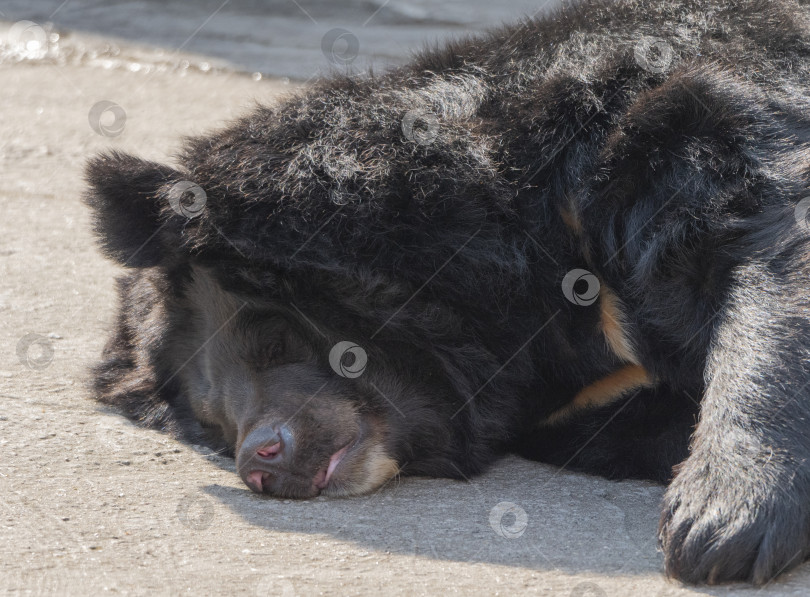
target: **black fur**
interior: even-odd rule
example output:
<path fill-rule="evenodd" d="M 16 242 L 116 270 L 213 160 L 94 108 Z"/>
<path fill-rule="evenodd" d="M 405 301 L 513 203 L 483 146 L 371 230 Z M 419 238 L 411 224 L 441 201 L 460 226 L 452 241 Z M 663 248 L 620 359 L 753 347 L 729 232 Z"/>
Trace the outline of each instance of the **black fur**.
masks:
<path fill-rule="evenodd" d="M 162 185 L 169 182 L 175 171 L 168 167 L 145 161 L 121 153 L 113 153 L 96 158 L 87 166 L 86 177 L 95 192 L 87 194 L 87 203 L 94 210 L 95 228 L 105 252 L 111 257 L 130 267 L 147 267 L 159 264 L 168 249 L 160 243 L 159 203 L 154 199 Z"/>
<path fill-rule="evenodd" d="M 508 450 L 616 478 L 641 477 L 669 481 L 674 464 L 678 471 L 666 494 L 660 533 L 668 574 L 690 582 L 766 581 L 805 558 L 810 546 L 810 396 L 807 225 L 795 217 L 807 192 L 810 140 L 810 32 L 806 2 L 782 0 L 593 0 L 417 56 L 411 64 L 376 77 L 331 78 L 273 107 L 261 107 L 219 133 L 189 140 L 175 170 L 117 155 L 98 158 L 89 166 L 90 194 L 105 252 L 128 266 L 149 267 L 124 279 L 119 327 L 96 371 L 99 396 L 148 423 L 176 428 L 196 437 L 221 420 L 196 421 L 192 374 L 175 375 L 187 362 L 177 343 L 192 336 L 190 285 L 205 270 L 253 313 L 274 312 L 307 347 L 312 370 L 330 372 L 325 358 L 334 342 L 349 338 L 369 352 L 369 373 L 333 387 L 385 422 L 385 446 L 405 473 L 458 477 L 476 473 Z M 643 365 L 655 386 L 628 391 L 617 402 L 576 412 L 555 426 L 540 423 L 572 401 L 579 391 L 629 363 Z M 568 271 L 588 269 L 620 304 L 629 352 L 608 344 L 603 332 L 606 295 L 586 307 L 572 303 L 560 288 Z M 170 207 L 170 187 L 182 179 L 204 188 L 208 201 L 199 216 L 189 219 Z M 420 143 L 402 125 L 415 111 L 435 115 Z M 650 65 L 649 35 L 663 39 L 672 60 Z"/>

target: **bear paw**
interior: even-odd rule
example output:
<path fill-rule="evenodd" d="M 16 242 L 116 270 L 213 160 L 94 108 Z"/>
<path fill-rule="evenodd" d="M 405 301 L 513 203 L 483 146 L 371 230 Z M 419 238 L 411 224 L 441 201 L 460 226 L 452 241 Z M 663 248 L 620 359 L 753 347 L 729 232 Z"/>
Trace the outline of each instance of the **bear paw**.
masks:
<path fill-rule="evenodd" d="M 807 491 L 800 491 L 793 485 L 780 486 L 775 480 L 785 476 L 761 470 L 754 474 L 740 471 L 738 476 L 722 477 L 711 473 L 706 465 L 690 471 L 690 458 L 665 494 L 659 530 L 659 540 L 664 553 L 666 574 L 687 583 L 716 583 L 742 581 L 763 584 L 802 561 L 808 553 L 809 536 Z"/>

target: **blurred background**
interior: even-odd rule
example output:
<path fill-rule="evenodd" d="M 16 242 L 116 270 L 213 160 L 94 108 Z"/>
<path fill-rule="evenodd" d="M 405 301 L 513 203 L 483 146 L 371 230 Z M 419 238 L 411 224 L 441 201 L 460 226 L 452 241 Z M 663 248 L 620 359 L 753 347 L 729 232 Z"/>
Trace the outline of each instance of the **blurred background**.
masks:
<path fill-rule="evenodd" d="M 266 77 L 284 77 L 304 82 L 330 69 L 363 70 L 371 66 L 376 70 L 404 61 L 414 49 L 447 38 L 481 30 L 520 18 L 539 15 L 560 4 L 561 0 L 251 0 L 139 0 L 120 2 L 101 0 L 1 0 L 0 20 L 4 20 L 6 33 L 18 21 L 28 21 L 32 25 L 18 25 L 11 36 L 4 35 L 0 53 L 1 61 L 35 60 L 137 70 L 232 69 Z M 78 40 L 70 32 L 89 34 Z M 185 53 L 213 58 L 197 60 Z"/>

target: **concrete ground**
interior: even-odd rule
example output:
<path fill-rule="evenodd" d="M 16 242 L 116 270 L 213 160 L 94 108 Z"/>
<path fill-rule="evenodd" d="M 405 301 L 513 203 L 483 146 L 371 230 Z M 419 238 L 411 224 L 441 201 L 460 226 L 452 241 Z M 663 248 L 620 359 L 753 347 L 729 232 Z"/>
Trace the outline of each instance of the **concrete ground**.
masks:
<path fill-rule="evenodd" d="M 254 100 L 272 101 L 290 85 L 223 72 L 165 72 L 26 62 L 0 66 L 0 527 L 0 595 L 178 594 L 291 595 L 533 594 L 562 596 L 809 595 L 810 568 L 806 565 L 761 590 L 744 587 L 692 588 L 665 581 L 655 536 L 662 487 L 640 482 L 611 482 L 511 458 L 469 483 L 407 477 L 366 498 L 283 501 L 252 495 L 234 473 L 233 461 L 134 426 L 117 414 L 98 408 L 86 387 L 88 366 L 98 357 L 114 312 L 113 278 L 120 270 L 97 253 L 90 234 L 88 212 L 80 203 L 83 161 L 97 151 L 113 148 L 168 161 L 184 135 L 204 131 L 244 111 Z M 123 131 L 113 137 L 115 122 L 89 123 L 90 108 L 104 99 L 118 104 L 127 114 Z"/>

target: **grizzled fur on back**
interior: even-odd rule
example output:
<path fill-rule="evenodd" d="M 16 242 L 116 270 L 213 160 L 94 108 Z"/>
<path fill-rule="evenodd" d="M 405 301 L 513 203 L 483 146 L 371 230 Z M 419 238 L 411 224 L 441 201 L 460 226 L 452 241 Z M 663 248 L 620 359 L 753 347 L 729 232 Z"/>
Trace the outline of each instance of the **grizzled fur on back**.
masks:
<path fill-rule="evenodd" d="M 241 455 L 248 437 L 274 438 L 256 444 L 262 454 L 283 434 L 265 412 L 289 422 L 322 380 L 327 396 L 321 407 L 355 430 L 346 436 L 319 410 L 305 413 L 314 426 L 294 428 L 297 464 L 310 475 L 281 486 L 278 470 L 244 478 L 256 491 L 305 497 L 324 487 L 350 434 L 372 445 L 339 480 L 342 493 L 367 491 L 398 472 L 460 478 L 480 472 L 500 454 L 511 452 L 616 478 L 642 477 L 669 483 L 660 529 L 669 574 L 694 582 L 742 579 L 763 582 L 806 556 L 810 542 L 810 463 L 807 276 L 808 226 L 797 217 L 807 192 L 810 140 L 810 33 L 806 3 L 786 0 L 593 0 L 420 54 L 408 65 L 380 75 L 327 79 L 273 106 L 261 106 L 223 130 L 187 141 L 175 169 L 112 153 L 90 162 L 90 203 L 105 252 L 133 270 L 120 283 L 122 306 L 117 329 L 95 374 L 99 397 L 146 423 L 229 448 L 254 467 L 255 455 Z M 348 338 L 369 356 L 366 373 L 350 380 L 330 377 L 329 349 Z M 170 199 L 183 180 L 205 191 L 205 208 L 188 218 Z M 286 339 L 267 362 L 255 357 L 267 337 Z M 585 301 L 582 280 L 595 280 L 598 294 Z M 209 315 L 227 302 L 235 320 Z M 233 357 L 233 346 L 255 346 L 248 356 Z M 573 271 L 581 270 L 579 285 L 565 285 Z M 252 373 L 234 374 L 239 358 Z M 250 332 L 272 320 L 265 336 Z"/>

